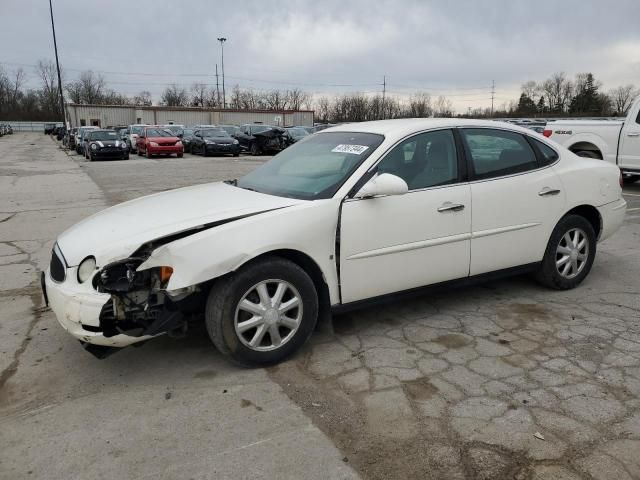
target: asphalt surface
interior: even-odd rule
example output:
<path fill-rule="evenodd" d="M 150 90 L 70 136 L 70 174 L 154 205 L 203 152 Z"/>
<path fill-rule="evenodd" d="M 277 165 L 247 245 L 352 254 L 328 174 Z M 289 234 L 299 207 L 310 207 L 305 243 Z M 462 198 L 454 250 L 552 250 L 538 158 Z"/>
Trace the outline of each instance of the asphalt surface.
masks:
<path fill-rule="evenodd" d="M 228 364 L 216 353 L 202 330 L 191 331 L 184 340 L 159 338 L 141 348 L 130 348 L 104 361 L 93 360 L 57 324 L 52 313 L 41 304 L 35 272 L 47 263 L 52 240 L 67 226 L 104 206 L 158 191 L 197 183 L 238 177 L 263 162 L 265 157 L 190 157 L 88 163 L 74 154 L 66 156 L 49 137 L 18 134 L 0 141 L 0 478 L 308 478 L 627 479 L 640 478 L 640 183 L 624 187 L 629 207 L 625 224 L 614 237 L 600 244 L 593 271 L 579 288 L 566 292 L 548 291 L 523 277 L 431 294 L 333 318 L 333 332 L 316 333 L 309 344 L 292 359 L 272 369 L 242 370 Z"/>

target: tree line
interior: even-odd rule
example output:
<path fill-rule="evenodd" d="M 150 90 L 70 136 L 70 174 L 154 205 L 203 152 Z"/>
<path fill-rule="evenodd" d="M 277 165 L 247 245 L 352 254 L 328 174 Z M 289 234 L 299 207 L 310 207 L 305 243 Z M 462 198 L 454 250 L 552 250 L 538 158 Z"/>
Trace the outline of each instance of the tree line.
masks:
<path fill-rule="evenodd" d="M 393 95 L 357 93 L 315 96 L 299 88 L 262 90 L 235 86 L 228 90 L 224 100 L 221 89 L 197 82 L 189 88 L 175 84 L 168 85 L 160 95 L 159 105 L 182 107 L 222 108 L 225 103 L 227 108 L 237 109 L 288 110 L 315 110 L 316 121 L 331 122 L 364 121 L 385 118 L 438 117 L 452 117 L 454 113 L 452 102 L 444 96 L 433 97 L 427 92 L 419 91 L 405 98 Z M 578 73 L 573 80 L 560 71 L 541 81 L 528 81 L 522 85 L 519 99 L 505 103 L 493 110 L 488 108 L 469 109 L 458 116 L 473 117 L 507 117 L 530 116 L 548 117 L 559 116 L 622 116 L 626 114 L 635 96 L 640 95 L 640 90 L 631 84 L 620 86 L 605 92 L 592 73 Z M 56 69 L 53 61 L 41 60 L 33 70 L 39 84 L 37 88 L 26 88 L 27 73 L 21 67 L 8 73 L 0 65 L 0 120 L 23 120 L 46 121 L 62 119 Z M 101 74 L 84 70 L 75 80 L 66 81 L 62 71 L 65 101 L 81 104 L 152 106 L 152 94 L 144 90 L 133 96 L 124 95 L 109 87 Z"/>
<path fill-rule="evenodd" d="M 527 81 L 521 87 L 521 93 L 518 100 L 509 102 L 494 112 L 494 116 L 501 117 L 533 116 L 544 117 L 564 116 L 591 117 L 614 116 L 626 116 L 635 97 L 640 96 L 640 90 L 632 84 L 622 85 L 604 92 L 602 86 L 602 82 L 596 79 L 592 73 L 578 73 L 572 80 L 564 72 L 559 72 L 542 81 Z M 488 116 L 486 111 L 471 111 L 471 116 Z"/>

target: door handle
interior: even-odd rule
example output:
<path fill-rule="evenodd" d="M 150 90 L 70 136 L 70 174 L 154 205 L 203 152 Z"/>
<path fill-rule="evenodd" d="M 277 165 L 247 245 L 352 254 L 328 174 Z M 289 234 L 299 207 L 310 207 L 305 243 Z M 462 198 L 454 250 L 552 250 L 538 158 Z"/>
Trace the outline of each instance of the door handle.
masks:
<path fill-rule="evenodd" d="M 627 136 L 631 137 L 635 137 L 640 136 L 640 132 L 630 132 L 626 134 L 628 135 Z"/>
<path fill-rule="evenodd" d="M 552 189 L 548 187 L 544 187 L 538 194 L 540 196 L 552 196 L 557 195 L 561 192 L 560 191 L 559 189 Z"/>
<path fill-rule="evenodd" d="M 466 207 L 462 204 L 455 204 L 450 202 L 446 202 L 440 206 L 437 210 L 437 211 L 441 213 L 449 211 L 453 211 L 456 212 L 461 211 Z"/>

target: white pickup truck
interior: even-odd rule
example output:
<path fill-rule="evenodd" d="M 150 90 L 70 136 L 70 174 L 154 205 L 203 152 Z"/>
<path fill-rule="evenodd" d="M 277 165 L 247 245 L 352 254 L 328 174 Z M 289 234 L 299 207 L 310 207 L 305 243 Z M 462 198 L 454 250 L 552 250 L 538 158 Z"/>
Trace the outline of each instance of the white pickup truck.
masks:
<path fill-rule="evenodd" d="M 640 180 L 640 96 L 633 103 L 626 118 L 622 120 L 560 120 L 547 123 L 543 134 L 580 156 L 605 160 L 618 165 L 626 179 L 632 181 Z"/>

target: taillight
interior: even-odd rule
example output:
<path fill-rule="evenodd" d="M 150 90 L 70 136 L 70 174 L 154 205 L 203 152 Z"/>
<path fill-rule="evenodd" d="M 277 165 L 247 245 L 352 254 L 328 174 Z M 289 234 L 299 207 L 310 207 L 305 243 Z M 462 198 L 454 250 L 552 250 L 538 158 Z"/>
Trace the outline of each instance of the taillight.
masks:
<path fill-rule="evenodd" d="M 543 133 L 544 137 L 550 137 L 552 134 L 552 130 L 548 129 L 544 129 Z"/>

